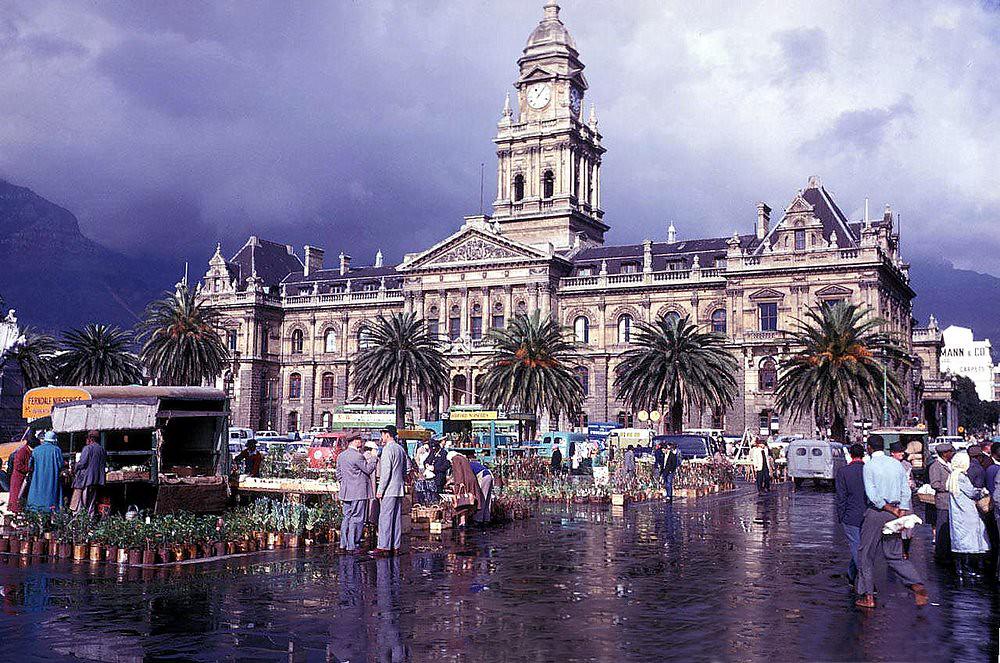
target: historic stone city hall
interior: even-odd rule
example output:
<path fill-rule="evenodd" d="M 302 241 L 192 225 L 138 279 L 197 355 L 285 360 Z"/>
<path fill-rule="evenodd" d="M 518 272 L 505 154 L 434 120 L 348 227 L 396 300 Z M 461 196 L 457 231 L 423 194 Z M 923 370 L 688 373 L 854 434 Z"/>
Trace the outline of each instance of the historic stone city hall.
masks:
<path fill-rule="evenodd" d="M 348 255 L 349 247 L 330 247 L 340 257 L 325 261 L 322 248 L 306 246 L 300 258 L 292 247 L 252 237 L 228 260 L 218 250 L 210 262 L 201 291 L 222 311 L 234 367 L 223 379 L 233 395 L 233 425 L 289 431 L 325 425 L 336 405 L 357 401 L 351 359 L 364 339 L 365 322 L 392 311 L 414 312 L 445 340 L 453 369 L 450 392 L 433 403 L 414 403 L 417 417 L 433 417 L 451 405 L 475 403 L 486 329 L 503 326 L 514 316 L 538 310 L 553 316 L 574 333 L 584 359 L 578 374 L 586 393 L 584 421 L 632 421 L 632 415 L 615 398 L 613 383 L 617 357 L 628 347 L 634 324 L 660 315 L 689 316 L 700 325 L 725 334 L 741 366 L 741 392 L 729 411 L 692 413 L 690 424 L 740 434 L 747 428 L 812 433 L 817 423 L 805 420 L 793 424 L 773 405 L 778 366 L 791 349 L 785 334 L 806 311 L 825 302 L 850 301 L 870 307 L 910 344 L 916 362 L 905 378 L 910 399 L 905 419 L 923 419 L 933 431 L 950 422 L 952 383 L 939 372 L 940 333 L 936 328 L 914 329 L 911 302 L 914 296 L 890 208 L 877 218 L 848 219 L 819 178 L 809 178 L 779 213 L 763 202 L 732 223 L 746 233 L 689 240 L 670 227 L 663 236 L 634 245 L 606 245 L 607 222 L 601 201 L 602 139 L 596 115 L 583 106 L 588 87 L 576 44 L 559 17 L 559 7 L 551 0 L 518 60 L 517 104 L 505 103 L 497 129 L 497 193 L 492 216 L 468 216 L 454 234 L 394 265 L 384 264 L 380 253 L 363 265 Z"/>

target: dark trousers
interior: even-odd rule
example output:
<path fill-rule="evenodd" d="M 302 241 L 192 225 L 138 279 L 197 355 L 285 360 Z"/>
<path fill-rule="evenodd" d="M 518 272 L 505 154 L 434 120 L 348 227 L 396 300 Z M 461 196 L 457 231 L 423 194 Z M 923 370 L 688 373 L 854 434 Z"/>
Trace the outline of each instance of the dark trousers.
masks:
<path fill-rule="evenodd" d="M 896 517 L 885 511 L 869 508 L 866 512 L 861 531 L 861 538 L 858 553 L 858 571 L 856 589 L 858 594 L 870 594 L 874 592 L 874 566 L 879 559 L 884 558 L 890 569 L 896 573 L 905 585 L 922 584 L 923 581 L 911 561 L 903 559 L 903 547 L 900 534 L 883 535 L 882 530 L 885 524 Z"/>
<path fill-rule="evenodd" d="M 938 508 L 936 516 L 935 553 L 935 557 L 940 561 L 946 561 L 951 558 L 950 529 L 950 513 L 948 508 Z"/>
<path fill-rule="evenodd" d="M 756 486 L 758 493 L 770 490 L 770 475 L 768 469 L 756 470 Z"/>
<path fill-rule="evenodd" d="M 80 499 L 76 509 L 77 513 L 86 512 L 92 518 L 96 518 L 97 514 L 97 495 L 100 487 L 97 485 L 91 485 L 80 488 Z"/>
<path fill-rule="evenodd" d="M 673 492 L 674 472 L 663 472 L 664 485 L 666 493 L 666 497 L 671 500 L 673 499 Z"/>

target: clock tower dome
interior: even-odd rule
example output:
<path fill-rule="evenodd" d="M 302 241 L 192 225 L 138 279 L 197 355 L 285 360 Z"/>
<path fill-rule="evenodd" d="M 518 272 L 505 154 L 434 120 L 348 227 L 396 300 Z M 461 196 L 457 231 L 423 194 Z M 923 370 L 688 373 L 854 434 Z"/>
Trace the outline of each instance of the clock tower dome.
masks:
<path fill-rule="evenodd" d="M 517 91 L 517 112 L 511 110 L 509 96 L 505 103 L 496 138 L 498 162 L 497 197 L 494 203 L 494 217 L 505 235 L 528 244 L 543 245 L 552 244 L 556 250 L 565 250 L 580 244 L 602 244 L 608 226 L 604 224 L 600 201 L 600 168 L 603 149 L 593 106 L 588 118 L 584 121 L 583 99 L 588 87 L 575 43 L 559 16 L 559 7 L 554 0 L 547 0 L 542 20 L 530 35 L 518 63 L 520 75 L 514 84 Z"/>

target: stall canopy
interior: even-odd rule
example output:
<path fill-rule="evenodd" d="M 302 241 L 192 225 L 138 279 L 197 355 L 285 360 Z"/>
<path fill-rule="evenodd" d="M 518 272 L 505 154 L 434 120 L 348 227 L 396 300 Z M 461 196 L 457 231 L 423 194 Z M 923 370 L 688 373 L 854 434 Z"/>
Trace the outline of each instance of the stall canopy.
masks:
<path fill-rule="evenodd" d="M 92 430 L 134 430 L 151 429 L 155 427 L 159 405 L 158 398 L 139 398 L 127 402 L 100 400 L 81 401 L 54 408 L 52 415 L 52 426 L 54 431 L 70 433 Z"/>

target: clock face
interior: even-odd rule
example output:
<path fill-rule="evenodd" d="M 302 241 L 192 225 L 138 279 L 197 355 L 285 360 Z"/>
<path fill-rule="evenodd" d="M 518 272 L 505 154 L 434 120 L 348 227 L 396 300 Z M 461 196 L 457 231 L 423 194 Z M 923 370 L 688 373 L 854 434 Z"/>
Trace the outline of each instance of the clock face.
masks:
<path fill-rule="evenodd" d="M 582 94 L 578 88 L 570 86 L 569 101 L 570 108 L 575 115 L 578 115 L 580 111 L 582 99 Z"/>
<path fill-rule="evenodd" d="M 546 83 L 536 83 L 527 89 L 527 102 L 530 107 L 537 110 L 543 108 L 549 103 L 551 96 L 551 87 Z"/>

